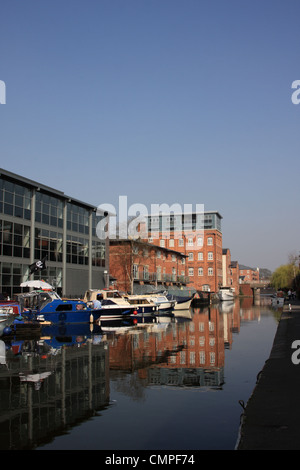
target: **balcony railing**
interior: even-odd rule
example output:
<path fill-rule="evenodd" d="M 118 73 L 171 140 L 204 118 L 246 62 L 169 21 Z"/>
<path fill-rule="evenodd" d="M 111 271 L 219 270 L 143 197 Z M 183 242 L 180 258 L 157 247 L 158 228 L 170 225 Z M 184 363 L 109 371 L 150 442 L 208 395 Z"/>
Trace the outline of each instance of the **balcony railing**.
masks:
<path fill-rule="evenodd" d="M 147 272 L 137 272 L 135 273 L 134 274 L 134 281 L 159 282 L 169 282 L 185 284 L 189 283 L 189 277 L 184 275 L 169 274 L 152 272 L 151 273 Z"/>

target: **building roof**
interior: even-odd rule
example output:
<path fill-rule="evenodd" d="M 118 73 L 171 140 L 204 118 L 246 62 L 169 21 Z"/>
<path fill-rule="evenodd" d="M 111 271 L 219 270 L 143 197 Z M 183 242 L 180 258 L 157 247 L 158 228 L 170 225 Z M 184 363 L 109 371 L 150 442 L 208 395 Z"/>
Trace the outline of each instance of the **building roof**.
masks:
<path fill-rule="evenodd" d="M 34 188 L 37 190 L 42 190 L 42 191 L 52 195 L 68 201 L 68 202 L 80 205 L 90 209 L 96 210 L 97 207 L 88 203 L 84 202 L 72 197 L 67 195 L 62 191 L 56 189 L 22 176 L 16 174 L 8 171 L 4 169 L 0 168 L 0 176 L 4 176 L 8 179 L 16 183 L 22 184 L 29 187 Z"/>
<path fill-rule="evenodd" d="M 111 245 L 116 245 L 124 243 L 134 243 L 142 245 L 147 247 L 154 248 L 161 251 L 167 252 L 170 254 L 175 254 L 183 258 L 188 258 L 188 255 L 186 255 L 178 251 L 170 249 L 166 247 L 162 247 L 139 239 L 116 239 L 112 240 L 108 240 Z"/>

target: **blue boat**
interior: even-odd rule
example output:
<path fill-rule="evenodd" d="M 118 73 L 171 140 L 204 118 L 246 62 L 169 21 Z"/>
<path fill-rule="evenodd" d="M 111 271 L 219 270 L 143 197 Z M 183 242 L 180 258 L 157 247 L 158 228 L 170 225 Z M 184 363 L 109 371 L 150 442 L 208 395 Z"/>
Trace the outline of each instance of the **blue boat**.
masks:
<path fill-rule="evenodd" d="M 66 299 L 61 299 L 55 291 L 42 291 L 36 290 L 31 292 L 18 295 L 18 300 L 20 304 L 22 317 L 29 321 L 38 321 L 42 324 L 48 323 L 53 324 L 86 323 L 93 323 L 103 318 L 118 318 L 128 315 L 133 314 L 134 309 L 127 305 L 121 306 L 115 304 L 106 306 L 99 309 L 94 309 L 90 307 L 82 300 Z"/>

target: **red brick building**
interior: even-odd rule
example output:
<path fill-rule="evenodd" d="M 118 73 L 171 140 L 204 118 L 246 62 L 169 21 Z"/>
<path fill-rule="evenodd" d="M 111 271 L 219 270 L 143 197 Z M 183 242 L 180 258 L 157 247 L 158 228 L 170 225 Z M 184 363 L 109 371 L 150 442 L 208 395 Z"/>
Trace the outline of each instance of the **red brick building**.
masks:
<path fill-rule="evenodd" d="M 240 268 L 240 275 L 242 282 L 249 283 L 254 282 L 258 282 L 259 280 L 259 268 L 255 268 L 255 269 L 250 267 L 241 265 Z"/>
<path fill-rule="evenodd" d="M 222 217 L 217 211 L 202 213 L 203 223 L 202 227 L 198 228 L 197 218 L 198 214 L 194 213 L 190 215 L 189 229 L 177 230 L 178 220 L 176 222 L 176 215 L 167 215 L 149 216 L 148 221 L 149 236 L 148 241 L 161 247 L 168 248 L 180 252 L 186 256 L 185 274 L 189 277 L 190 287 L 194 287 L 196 290 L 205 291 L 217 292 L 222 284 L 222 242 L 221 221 Z M 168 225 L 168 230 L 163 229 Z"/>
<path fill-rule="evenodd" d="M 172 285 L 181 287 L 186 285 L 188 281 L 186 274 L 186 256 L 178 251 L 159 246 L 139 240 L 130 240 L 132 239 L 120 240 L 110 240 L 109 256 L 110 276 L 116 279 L 117 288 L 121 291 L 127 292 L 138 293 L 144 290 L 140 287 L 150 285 L 159 288 Z"/>

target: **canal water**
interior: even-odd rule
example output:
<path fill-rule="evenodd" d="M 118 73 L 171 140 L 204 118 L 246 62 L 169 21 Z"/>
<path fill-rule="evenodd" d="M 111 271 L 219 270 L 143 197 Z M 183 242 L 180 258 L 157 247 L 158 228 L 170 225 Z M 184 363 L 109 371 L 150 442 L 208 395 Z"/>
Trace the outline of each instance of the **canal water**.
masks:
<path fill-rule="evenodd" d="M 71 330 L 62 325 L 55 329 L 45 328 L 41 336 L 2 338 L 0 352 L 0 445 L 1 449 L 76 450 L 188 450 L 234 449 L 237 442 L 243 403 L 247 402 L 255 386 L 257 377 L 270 353 L 281 311 L 274 310 L 262 300 L 260 305 L 253 305 L 251 298 L 176 313 L 174 316 L 161 316 L 155 319 L 146 318 L 130 323 L 105 322 L 91 332 L 89 325 Z"/>

